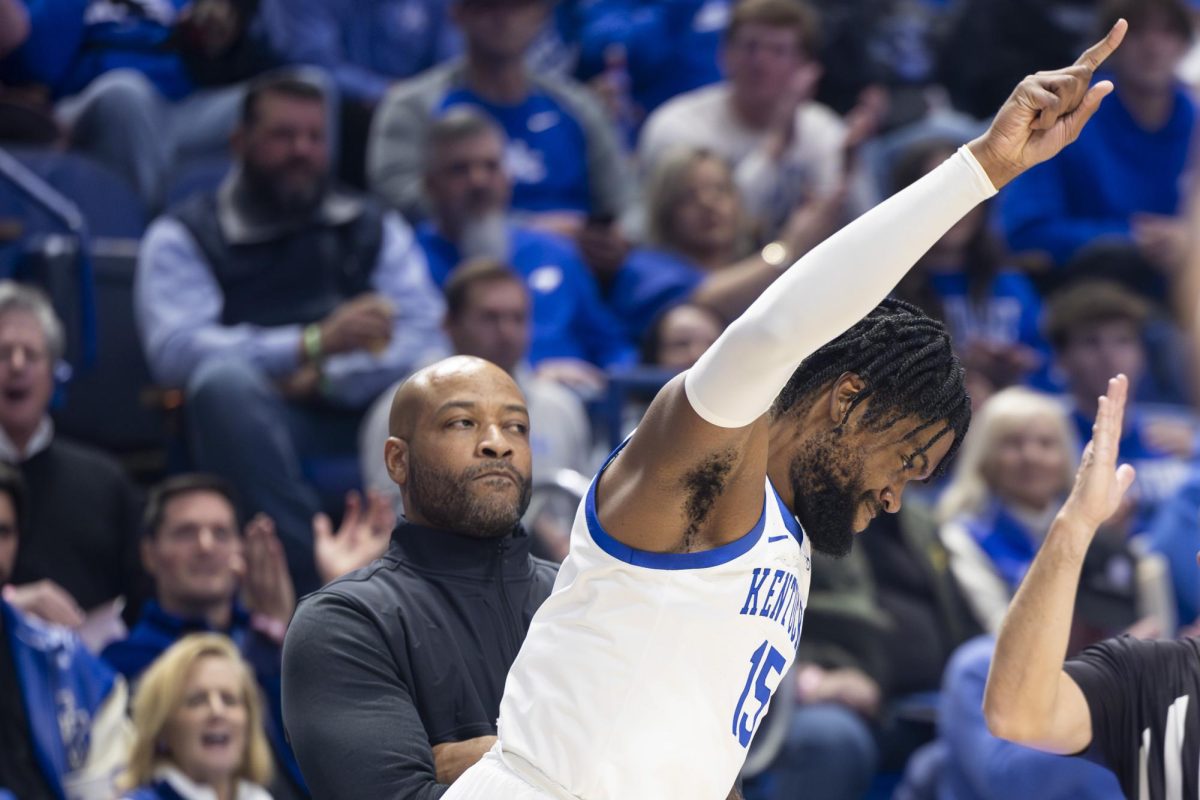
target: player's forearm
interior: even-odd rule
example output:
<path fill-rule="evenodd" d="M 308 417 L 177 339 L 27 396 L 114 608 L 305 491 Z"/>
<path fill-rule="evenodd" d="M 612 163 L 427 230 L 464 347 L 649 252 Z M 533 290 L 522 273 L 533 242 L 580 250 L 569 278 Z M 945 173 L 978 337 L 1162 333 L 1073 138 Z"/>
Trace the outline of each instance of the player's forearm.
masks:
<path fill-rule="evenodd" d="M 965 147 L 928 175 L 876 207 L 815 248 L 775 281 L 700 359 L 687 378 L 688 397 L 699 414 L 713 424 L 724 427 L 747 426 L 765 412 L 803 359 L 869 313 L 891 290 L 924 253 L 976 205 L 996 192 L 983 169 Z"/>
<path fill-rule="evenodd" d="M 1058 516 L 1017 592 L 1001 628 L 984 695 L 984 713 L 991 732 L 999 737 L 1024 743 L 1036 743 L 1054 720 L 1061 674 L 1067 648 L 1076 593 L 1084 557 L 1094 532 L 1064 509 Z"/>

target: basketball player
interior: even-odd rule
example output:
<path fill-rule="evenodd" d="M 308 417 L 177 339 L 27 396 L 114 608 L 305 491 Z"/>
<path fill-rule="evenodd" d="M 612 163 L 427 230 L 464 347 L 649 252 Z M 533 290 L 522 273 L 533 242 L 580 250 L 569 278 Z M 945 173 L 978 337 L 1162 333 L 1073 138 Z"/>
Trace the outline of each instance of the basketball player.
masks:
<path fill-rule="evenodd" d="M 929 175 L 857 220 L 787 270 L 687 373 L 664 386 L 633 436 L 607 461 L 582 503 L 554 592 L 537 613 L 504 688 L 497 745 L 448 790 L 446 800 L 665 800 L 717 800 L 729 796 L 758 724 L 794 658 L 809 586 L 811 548 L 842 554 L 875 514 L 898 511 L 906 483 L 931 477 L 948 461 L 966 431 L 970 412 L 962 372 L 943 327 L 902 302 L 878 303 L 927 249 L 972 208 L 1022 171 L 1053 156 L 1075 137 L 1112 87 L 1107 81 L 1088 88 L 1094 71 L 1120 43 L 1126 27 L 1122 20 L 1070 68 L 1029 77 L 1018 86 L 986 132 Z"/>

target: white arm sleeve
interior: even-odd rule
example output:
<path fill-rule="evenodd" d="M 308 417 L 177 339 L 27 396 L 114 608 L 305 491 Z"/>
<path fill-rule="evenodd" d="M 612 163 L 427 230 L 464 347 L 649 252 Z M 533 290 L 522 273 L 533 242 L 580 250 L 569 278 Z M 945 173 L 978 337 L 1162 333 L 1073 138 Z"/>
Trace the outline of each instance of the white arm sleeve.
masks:
<path fill-rule="evenodd" d="M 702 418 L 718 427 L 735 428 L 749 425 L 766 412 L 800 363 L 814 351 L 846 331 L 881 302 L 919 258 L 976 205 L 997 192 L 981 166 L 965 146 L 934 171 L 863 215 L 804 256 L 781 276 L 707 350 L 685 377 L 685 391 L 691 405 Z"/>

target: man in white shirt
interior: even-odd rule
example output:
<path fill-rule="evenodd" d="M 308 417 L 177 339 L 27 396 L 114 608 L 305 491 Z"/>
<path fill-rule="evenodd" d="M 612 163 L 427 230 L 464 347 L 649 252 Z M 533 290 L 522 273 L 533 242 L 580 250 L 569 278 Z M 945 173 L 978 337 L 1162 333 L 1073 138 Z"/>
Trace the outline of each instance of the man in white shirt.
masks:
<path fill-rule="evenodd" d="M 668 150 L 681 145 L 704 147 L 726 159 L 735 170 L 735 178 L 748 208 L 771 232 L 777 229 L 792 208 L 805 199 L 834 191 L 839 182 L 843 165 L 842 148 L 845 135 L 843 123 L 834 111 L 811 100 L 823 70 L 816 58 L 819 31 L 815 11 L 797 0 L 746 0 L 735 7 L 720 52 L 727 80 L 674 97 L 651 115 L 643 129 L 637 150 L 641 167 L 648 171 Z"/>

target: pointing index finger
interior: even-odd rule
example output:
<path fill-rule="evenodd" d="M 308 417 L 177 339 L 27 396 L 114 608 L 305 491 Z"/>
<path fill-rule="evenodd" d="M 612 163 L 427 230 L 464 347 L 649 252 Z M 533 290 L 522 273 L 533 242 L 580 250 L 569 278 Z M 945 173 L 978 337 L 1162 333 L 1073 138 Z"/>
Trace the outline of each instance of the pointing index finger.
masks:
<path fill-rule="evenodd" d="M 1104 38 L 1087 49 L 1074 64 L 1078 66 L 1084 66 L 1094 72 L 1121 44 L 1128 28 L 1128 23 L 1123 19 L 1119 19 Z"/>

